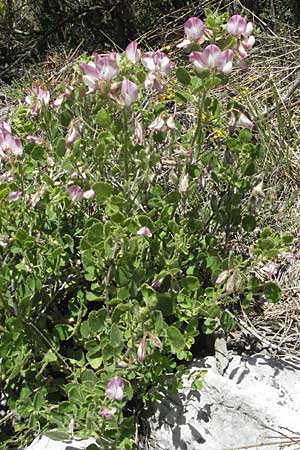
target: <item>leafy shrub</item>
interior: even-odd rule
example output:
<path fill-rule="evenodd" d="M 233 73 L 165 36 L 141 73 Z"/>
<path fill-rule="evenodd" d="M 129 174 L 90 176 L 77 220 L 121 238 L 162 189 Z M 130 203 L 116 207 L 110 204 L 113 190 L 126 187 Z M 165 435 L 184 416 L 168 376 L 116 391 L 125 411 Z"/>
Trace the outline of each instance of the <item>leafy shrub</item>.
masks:
<path fill-rule="evenodd" d="M 178 362 L 192 359 L 191 348 L 200 332 L 212 333 L 220 327 L 229 332 L 233 325 L 232 307 L 240 301 L 246 308 L 254 296 L 263 295 L 272 302 L 280 298 L 280 288 L 271 281 L 263 283 L 252 273 L 257 264 L 273 258 L 290 243 L 290 238 L 274 235 L 270 229 L 259 230 L 255 215 L 263 200 L 261 174 L 264 150 L 256 140 L 254 124 L 235 100 L 222 105 L 218 88 L 226 89 L 234 62 L 245 68 L 247 54 L 254 42 L 251 23 L 237 15 L 227 21 L 226 14 L 219 16 L 207 11 L 205 24 L 193 17 L 185 23 L 185 39 L 178 45 L 190 51 L 191 68 L 177 67 L 161 51 L 142 54 L 133 41 L 124 54 L 94 55 L 92 62 L 84 56 L 69 85 L 60 86 L 60 93 L 50 93 L 43 87 L 34 87 L 13 119 L 12 128 L 3 121 L 0 126 L 1 183 L 0 187 L 1 259 L 1 382 L 10 410 L 16 411 L 12 442 L 20 442 L 20 435 L 46 429 L 75 430 L 76 434 L 97 436 L 104 448 L 133 449 L 134 408 L 146 401 L 158 399 L 164 389 L 178 390 L 185 365 Z M 195 130 L 186 113 L 197 114 Z M 2 432 L 2 442 L 10 437 Z"/>

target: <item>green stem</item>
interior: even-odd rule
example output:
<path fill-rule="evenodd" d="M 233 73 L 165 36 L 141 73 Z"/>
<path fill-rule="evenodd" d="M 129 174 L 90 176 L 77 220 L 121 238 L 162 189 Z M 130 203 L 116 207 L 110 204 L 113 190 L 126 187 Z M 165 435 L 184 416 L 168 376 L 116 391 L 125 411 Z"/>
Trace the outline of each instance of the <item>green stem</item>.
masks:
<path fill-rule="evenodd" d="M 125 177 L 128 183 L 129 177 L 129 161 L 128 142 L 128 117 L 126 108 L 123 109 L 124 135 L 124 141 L 123 145 L 124 155 L 124 163 L 125 173 Z"/>
<path fill-rule="evenodd" d="M 192 140 L 192 153 L 191 160 L 195 161 L 198 159 L 200 151 L 200 145 L 202 141 L 202 116 L 203 112 L 204 104 L 208 91 L 206 89 L 203 93 L 202 97 L 199 97 L 198 104 L 198 113 L 196 130 Z M 197 148 L 194 148 L 196 144 Z"/>

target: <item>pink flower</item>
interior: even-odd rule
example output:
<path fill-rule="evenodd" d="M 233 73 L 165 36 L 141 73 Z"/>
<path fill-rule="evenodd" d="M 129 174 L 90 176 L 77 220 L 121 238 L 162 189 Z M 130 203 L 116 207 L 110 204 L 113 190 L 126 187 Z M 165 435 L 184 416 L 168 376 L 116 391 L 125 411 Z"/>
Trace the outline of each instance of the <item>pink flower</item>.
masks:
<path fill-rule="evenodd" d="M 127 57 L 131 62 L 132 64 L 136 64 L 140 59 L 141 55 L 141 51 L 138 48 L 137 43 L 136 41 L 132 41 L 127 47 L 125 51 Z"/>
<path fill-rule="evenodd" d="M 146 341 L 146 337 L 145 335 L 139 345 L 137 352 L 137 358 L 138 362 L 142 363 L 145 360 L 146 356 L 146 347 L 147 343 Z"/>
<path fill-rule="evenodd" d="M 85 74 L 83 77 L 83 81 L 90 89 L 89 93 L 95 91 L 99 86 L 99 82 L 108 82 L 115 78 L 119 74 L 119 69 L 118 65 L 116 61 L 117 57 L 114 53 L 107 56 L 101 56 L 95 52 L 94 57 L 94 62 L 91 61 L 87 64 L 84 63 L 80 64 L 80 68 L 82 69 Z"/>
<path fill-rule="evenodd" d="M 134 142 L 139 145 L 142 144 L 143 140 L 143 130 L 141 125 L 138 119 L 136 118 L 135 117 L 134 124 Z"/>
<path fill-rule="evenodd" d="M 152 237 L 152 233 L 148 227 L 145 226 L 141 228 L 137 231 L 137 235 L 145 236 L 146 237 L 150 238 Z"/>
<path fill-rule="evenodd" d="M 171 62 L 169 58 L 161 51 L 154 52 L 146 52 L 142 58 L 142 63 L 149 72 L 146 78 L 145 83 L 145 88 L 148 89 L 154 88 L 158 91 L 161 92 L 166 81 L 166 80 L 171 74 L 175 64 Z"/>
<path fill-rule="evenodd" d="M 183 175 L 180 180 L 178 189 L 180 194 L 186 194 L 188 190 L 189 184 L 189 179 L 187 174 L 183 174 Z"/>
<path fill-rule="evenodd" d="M 76 121 L 72 120 L 69 127 L 67 135 L 65 140 L 67 148 L 68 147 L 69 147 L 75 142 L 79 135 L 79 133 L 77 123 Z"/>
<path fill-rule="evenodd" d="M 8 193 L 7 197 L 7 201 L 9 201 L 10 202 L 19 200 L 22 195 L 22 192 L 20 191 L 15 191 Z"/>
<path fill-rule="evenodd" d="M 229 122 L 229 125 L 235 127 L 252 129 L 254 126 L 253 122 L 243 113 L 239 111 L 238 112 L 238 117 L 236 117 L 234 113 L 232 113 L 231 118 Z"/>
<path fill-rule="evenodd" d="M 29 91 L 27 97 L 26 95 L 25 101 L 27 104 L 31 106 L 31 110 L 33 115 L 38 115 L 44 103 L 46 105 L 49 104 L 50 99 L 50 95 L 48 90 L 45 90 L 40 87 L 36 87 Z"/>
<path fill-rule="evenodd" d="M 73 202 L 78 202 L 76 201 L 82 200 L 84 193 L 83 189 L 79 186 L 77 185 L 74 185 L 67 187 L 67 192 L 70 198 Z"/>
<path fill-rule="evenodd" d="M 222 72 L 227 75 L 232 71 L 232 62 L 233 50 L 228 50 L 222 51 L 217 45 L 211 44 L 206 47 L 203 52 L 191 52 L 189 59 L 193 64 L 197 72 L 201 73 L 205 70 L 216 72 Z"/>
<path fill-rule="evenodd" d="M 113 400 L 122 400 L 124 395 L 124 390 L 125 386 L 124 381 L 120 376 L 114 376 L 108 383 L 106 387 L 105 394 L 108 399 Z"/>
<path fill-rule="evenodd" d="M 237 37 L 241 37 L 242 35 L 246 36 L 250 36 L 252 34 L 253 30 L 253 24 L 250 22 L 248 22 L 247 18 L 239 15 L 232 15 L 234 16 L 230 17 L 227 23 L 226 29 L 228 33 L 233 35 Z"/>
<path fill-rule="evenodd" d="M 199 45 L 203 43 L 205 39 L 205 32 L 204 23 L 199 19 L 195 17 L 192 17 L 185 22 L 184 27 L 185 34 L 185 38 L 182 42 L 177 45 L 178 48 L 184 48 L 189 47 L 190 44 L 195 43 Z"/>
<path fill-rule="evenodd" d="M 66 99 L 70 98 L 72 94 L 73 87 L 71 86 L 66 88 L 64 93 L 59 95 L 52 103 L 51 106 L 54 108 L 58 108 L 62 105 L 65 100 Z"/>
<path fill-rule="evenodd" d="M 226 29 L 228 33 L 233 35 L 237 37 L 238 39 L 237 51 L 239 58 L 243 59 L 247 57 L 247 51 L 252 49 L 255 42 L 255 38 L 252 34 L 253 30 L 253 26 L 252 22 L 248 22 L 247 18 L 239 15 L 234 15 L 228 20 Z"/>
<path fill-rule="evenodd" d="M 110 419 L 111 419 L 113 415 L 117 412 L 117 408 L 113 407 L 114 408 L 103 408 L 99 413 L 101 416 L 109 420 Z"/>
<path fill-rule="evenodd" d="M 7 133 L 11 133 L 11 129 L 10 125 L 6 122 L 4 121 L 0 121 L 0 133 L 3 134 L 9 132 Z"/>
<path fill-rule="evenodd" d="M 129 107 L 137 100 L 138 96 L 138 88 L 136 84 L 125 78 L 122 82 L 121 92 L 120 97 L 122 101 L 122 103 L 124 103 L 126 107 Z"/>
<path fill-rule="evenodd" d="M 18 156 L 22 155 L 23 149 L 21 141 L 18 137 L 14 137 L 11 133 L 7 131 L 5 132 L 2 131 L 0 134 L 0 156 L 5 159 L 9 158 L 8 157 L 7 153 L 11 153 L 16 156 Z"/>
<path fill-rule="evenodd" d="M 90 190 L 85 191 L 83 195 L 83 198 L 86 199 L 93 199 L 95 196 L 95 191 L 92 189 L 88 189 Z"/>
<path fill-rule="evenodd" d="M 162 114 L 159 114 L 154 120 L 148 127 L 150 130 L 161 131 L 173 130 L 177 130 L 176 124 L 175 124 L 173 116 L 168 116 L 167 120 L 163 118 Z"/>
<path fill-rule="evenodd" d="M 41 138 L 37 136 L 31 135 L 30 135 L 26 137 L 27 141 L 31 142 L 37 145 L 42 145 L 44 142 L 45 141 Z"/>

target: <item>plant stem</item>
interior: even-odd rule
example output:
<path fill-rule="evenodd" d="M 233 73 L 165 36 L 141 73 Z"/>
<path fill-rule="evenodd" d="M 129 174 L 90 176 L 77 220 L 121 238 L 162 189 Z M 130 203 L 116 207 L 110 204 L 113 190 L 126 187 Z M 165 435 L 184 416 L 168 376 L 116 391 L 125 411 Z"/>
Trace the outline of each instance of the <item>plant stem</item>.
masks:
<path fill-rule="evenodd" d="M 197 124 L 195 133 L 193 137 L 191 147 L 192 145 L 191 161 L 195 161 L 194 162 L 198 159 L 200 150 L 199 145 L 197 149 L 194 149 L 194 146 L 200 144 L 202 140 L 201 138 L 202 136 L 202 118 L 204 103 L 208 92 L 206 89 L 203 93 L 202 98 L 200 95 L 198 102 L 198 111 Z"/>

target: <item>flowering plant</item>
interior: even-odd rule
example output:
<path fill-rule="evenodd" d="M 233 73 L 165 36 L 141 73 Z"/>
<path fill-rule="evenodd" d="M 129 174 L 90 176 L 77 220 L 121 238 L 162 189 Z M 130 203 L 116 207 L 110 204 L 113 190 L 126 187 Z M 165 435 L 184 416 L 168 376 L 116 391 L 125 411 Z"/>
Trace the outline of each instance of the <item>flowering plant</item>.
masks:
<path fill-rule="evenodd" d="M 234 326 L 231 308 L 237 301 L 247 307 L 254 295 L 264 295 L 270 302 L 280 299 L 280 289 L 271 279 L 264 283 L 252 274 L 257 262 L 271 259 L 290 243 L 290 239 L 259 228 L 257 213 L 264 196 L 260 172 L 265 150 L 254 138 L 255 121 L 235 100 L 224 105 L 216 94 L 218 87 L 230 83 L 230 75 L 253 44 L 252 27 L 245 18 L 220 16 L 208 12 L 206 19 L 190 18 L 185 25 L 185 39 L 177 46 L 190 54 L 185 67 L 177 67 L 163 51 L 143 52 L 135 41 L 130 43 L 124 53 L 94 54 L 91 61 L 83 57 L 74 82 L 54 94 L 40 87 L 32 91 L 10 125 L 0 121 L 1 188 L 0 193 L 0 250 L 4 263 L 1 267 L 1 341 L 0 346 L 1 378 L 9 409 L 17 411 L 20 420 L 14 424 L 16 440 L 26 430 L 68 429 L 70 422 L 78 435 L 93 434 L 106 448 L 134 449 L 135 412 L 146 401 L 159 399 L 164 388 L 178 390 L 184 366 L 176 363 L 193 358 L 193 347 L 201 332 L 212 333 L 221 326 L 227 332 Z M 236 238 L 254 242 L 248 252 L 240 253 Z M 186 123 L 184 109 L 195 112 L 196 122 Z M 207 117 L 218 133 L 208 128 Z"/>

